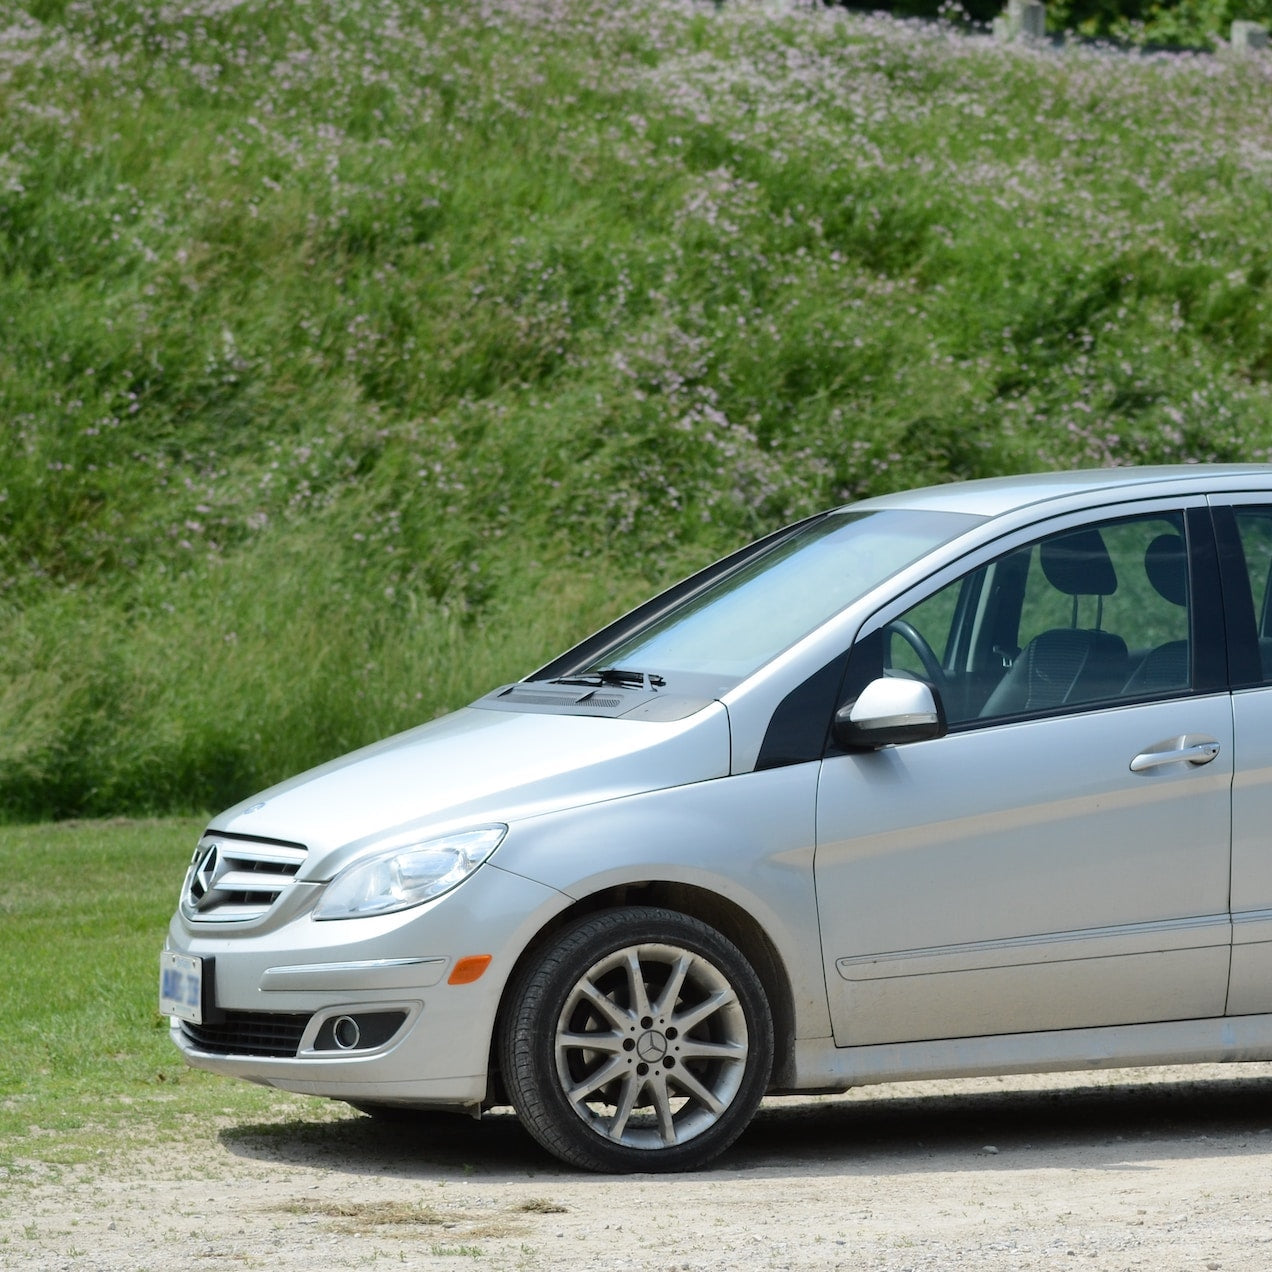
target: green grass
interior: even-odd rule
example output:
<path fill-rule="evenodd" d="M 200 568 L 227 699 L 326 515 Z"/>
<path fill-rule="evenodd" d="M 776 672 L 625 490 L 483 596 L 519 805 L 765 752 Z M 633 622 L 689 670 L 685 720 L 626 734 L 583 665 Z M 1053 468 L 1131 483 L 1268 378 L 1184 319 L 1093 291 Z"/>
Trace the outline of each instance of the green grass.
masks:
<path fill-rule="evenodd" d="M 1016 470 L 1164 460 L 1265 459 L 1272 451 L 1270 83 L 1259 61 L 1037 53 L 811 6 L 524 0 L 454 4 L 267 0 L 157 8 L 127 0 L 32 0 L 0 36 L 0 820 L 179 813 L 223 805 L 310 764 L 447 710 L 531 669 L 660 585 L 782 522 L 828 504 L 907 485 Z"/>
<path fill-rule="evenodd" d="M 316 1120 L 342 1107 L 288 1096 L 187 1069 L 168 1039 L 167 1021 L 157 1011 L 158 956 L 200 822 L 174 819 L 5 827 L 0 832 L 0 1024 L 0 1168 L 15 1177 L 32 1163 L 59 1167 L 111 1155 L 158 1137 L 209 1133 L 209 1119 L 231 1119 L 240 1124 L 273 1120 L 282 1106 Z"/>

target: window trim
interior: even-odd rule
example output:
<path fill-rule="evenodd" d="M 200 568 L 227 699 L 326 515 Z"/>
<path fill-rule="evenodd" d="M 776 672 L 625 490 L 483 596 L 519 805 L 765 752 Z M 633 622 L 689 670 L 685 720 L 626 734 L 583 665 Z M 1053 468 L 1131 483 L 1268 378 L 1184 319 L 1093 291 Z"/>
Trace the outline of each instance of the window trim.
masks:
<path fill-rule="evenodd" d="M 1228 639 L 1230 625 L 1222 576 L 1222 565 L 1212 507 L 1195 506 L 1184 508 L 1189 569 L 1189 594 L 1192 605 L 1191 626 L 1193 673 L 1194 684 L 1190 697 L 1230 690 Z"/>

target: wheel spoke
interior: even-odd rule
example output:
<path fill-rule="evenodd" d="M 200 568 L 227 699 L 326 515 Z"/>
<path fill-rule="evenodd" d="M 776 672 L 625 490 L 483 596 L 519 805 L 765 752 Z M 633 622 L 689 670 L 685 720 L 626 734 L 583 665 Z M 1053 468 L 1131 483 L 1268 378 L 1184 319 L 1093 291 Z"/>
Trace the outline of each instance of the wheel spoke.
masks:
<path fill-rule="evenodd" d="M 608 1134 L 612 1139 L 621 1140 L 641 1092 L 646 1083 L 645 1079 L 637 1076 L 634 1072 L 630 1072 L 622 1079 L 622 1096 L 608 1127 Z"/>
<path fill-rule="evenodd" d="M 689 1070 L 679 1066 L 674 1070 L 668 1073 L 667 1078 L 669 1082 L 673 1083 L 717 1117 L 726 1107 L 713 1092 L 703 1085 Z"/>
<path fill-rule="evenodd" d="M 586 1097 L 603 1088 L 627 1069 L 627 1062 L 621 1057 L 614 1057 L 587 1076 L 582 1081 L 566 1092 L 568 1100 L 577 1107 L 583 1103 Z M 586 1113 L 584 1109 L 579 1110 Z"/>
<path fill-rule="evenodd" d="M 699 1040 L 691 1038 L 683 1038 L 678 1045 L 680 1060 L 707 1059 L 717 1059 L 729 1061 L 744 1061 L 749 1053 L 745 1043 L 733 1041 L 717 1042 Z"/>
<path fill-rule="evenodd" d="M 673 1012 L 692 962 L 692 957 L 687 953 L 682 953 L 673 966 L 667 982 L 657 1001 L 653 1006 L 653 1015 L 661 1017 L 670 1016 Z"/>
<path fill-rule="evenodd" d="M 653 1015 L 647 992 L 639 951 L 635 949 L 628 949 L 626 953 L 625 963 L 628 976 L 630 996 L 630 1009 L 634 1017 L 641 1018 Z"/>
<path fill-rule="evenodd" d="M 559 1048 L 595 1051 L 610 1054 L 622 1052 L 623 1035 L 612 1031 L 560 1033 L 557 1038 L 557 1044 Z"/>
<path fill-rule="evenodd" d="M 677 1136 L 670 1094 L 665 1077 L 661 1075 L 646 1080 L 646 1084 L 651 1094 L 658 1125 L 659 1134 L 664 1145 L 671 1145 L 677 1142 Z"/>
<path fill-rule="evenodd" d="M 593 985 L 590 980 L 583 980 L 577 987 L 580 994 L 619 1032 L 627 1031 L 633 1015 L 617 1005 Z"/>
<path fill-rule="evenodd" d="M 712 994 L 700 1003 L 675 1016 L 671 1022 L 680 1032 L 682 1036 L 723 1008 L 730 1006 L 737 1001 L 736 995 L 731 988 L 725 987 Z"/>

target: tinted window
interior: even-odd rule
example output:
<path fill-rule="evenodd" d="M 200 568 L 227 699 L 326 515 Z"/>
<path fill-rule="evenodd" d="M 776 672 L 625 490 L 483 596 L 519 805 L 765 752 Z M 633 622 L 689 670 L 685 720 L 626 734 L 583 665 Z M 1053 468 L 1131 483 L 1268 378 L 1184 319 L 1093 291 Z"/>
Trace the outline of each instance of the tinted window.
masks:
<path fill-rule="evenodd" d="M 894 673 L 937 680 L 951 723 L 1043 712 L 1094 702 L 1187 691 L 1192 683 L 1187 555 L 1182 515 L 1154 514 L 1065 531 L 1013 551 L 967 575 L 918 604 L 885 629 L 885 666 Z"/>
<path fill-rule="evenodd" d="M 1244 557 L 1256 623 L 1263 682 L 1272 681 L 1272 590 L 1268 589 L 1272 573 L 1272 508 L 1236 508 L 1235 519 Z"/>

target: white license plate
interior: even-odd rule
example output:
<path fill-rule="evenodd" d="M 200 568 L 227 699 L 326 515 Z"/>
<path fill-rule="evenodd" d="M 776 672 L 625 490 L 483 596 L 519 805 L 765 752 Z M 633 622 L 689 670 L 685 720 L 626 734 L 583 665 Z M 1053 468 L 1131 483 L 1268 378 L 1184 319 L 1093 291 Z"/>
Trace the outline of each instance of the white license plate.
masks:
<path fill-rule="evenodd" d="M 161 953 L 160 1014 L 174 1016 L 192 1023 L 202 1023 L 202 960 L 198 957 L 185 955 L 166 950 Z"/>

